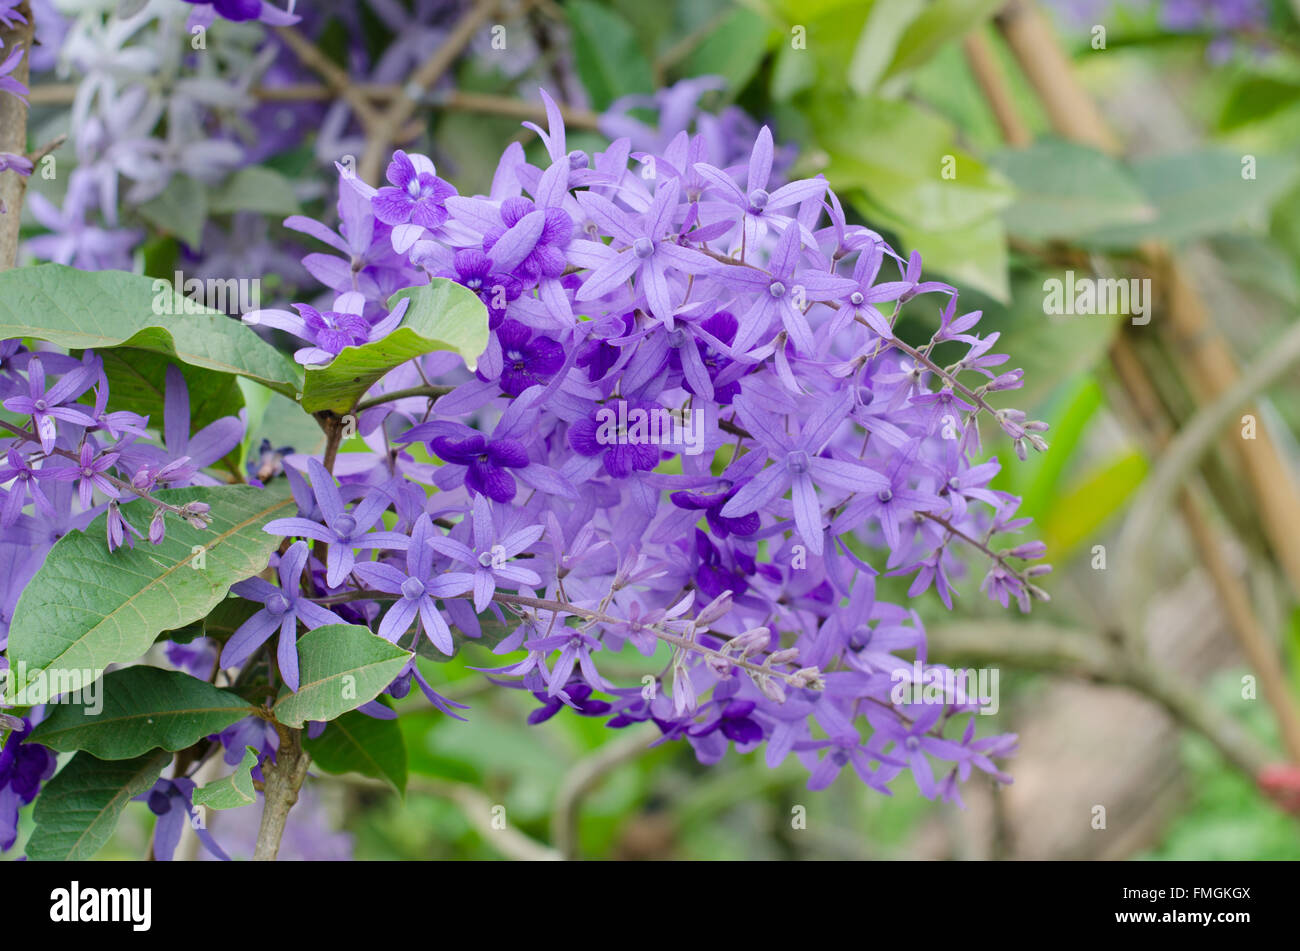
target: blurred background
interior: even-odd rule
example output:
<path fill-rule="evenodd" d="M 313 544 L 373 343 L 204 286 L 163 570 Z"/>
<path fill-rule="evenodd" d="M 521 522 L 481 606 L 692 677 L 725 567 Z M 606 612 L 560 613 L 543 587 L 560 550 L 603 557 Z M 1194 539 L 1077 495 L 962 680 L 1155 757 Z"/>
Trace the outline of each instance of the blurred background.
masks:
<path fill-rule="evenodd" d="M 372 776 L 314 774 L 291 821 L 282 857 L 381 859 L 595 858 L 600 859 L 1037 858 L 1300 859 L 1300 772 L 1300 449 L 1300 321 L 1300 3 L 1283 0 L 1047 0 L 1038 4 L 995 0 L 574 0 L 501 4 L 510 44 L 507 55 L 474 40 L 454 62 L 441 104 L 419 113 L 421 147 L 463 194 L 486 191 L 502 145 L 517 137 L 535 158 L 540 143 L 520 126 L 544 85 L 569 110 L 569 148 L 600 149 L 609 135 L 669 136 L 680 128 L 773 126 L 786 177 L 824 173 L 858 219 L 924 259 L 927 274 L 953 282 L 1026 377 L 1016 405 L 1052 425 L 1050 451 L 1017 465 L 1010 445 L 990 435 L 986 450 L 1005 461 L 1000 487 L 1023 496 L 1056 571 L 1045 580 L 1054 600 L 1025 618 L 988 603 L 968 575 L 952 613 L 930 595 L 918 602 L 936 661 L 999 670 L 1001 708 L 980 729 L 1021 735 L 1011 786 L 996 792 L 977 777 L 964 790 L 967 809 L 927 802 L 905 781 L 887 798 L 844 776 L 825 792 L 806 792 L 797 765 L 771 771 L 754 755 L 703 767 L 684 743 L 648 749 L 646 733 L 612 730 L 569 709 L 531 726 L 532 696 L 490 686 L 469 667 L 502 663 L 472 646 L 450 663 L 423 665 L 435 688 L 471 707 L 466 724 L 403 700 L 406 758 L 378 762 Z M 393 3 L 313 3 L 309 24 L 321 49 L 342 61 L 357 38 L 381 51 L 396 39 L 388 7 L 407 10 L 430 49 L 472 4 Z M 1149 321 L 1045 313 L 1045 281 L 1079 277 L 1151 281 Z M 326 194 L 349 124 L 329 111 L 320 121 L 320 138 L 274 157 L 270 166 L 321 186 L 297 196 L 308 204 Z M 104 858 L 133 858 L 147 850 L 149 812 L 134 804 Z M 234 855 L 255 832 L 256 809 L 215 816 L 212 830 Z M 185 250 L 165 234 L 145 243 L 144 268 L 167 277 Z M 318 433 L 287 430 L 271 406 L 261 435 L 308 453 Z M 288 265 L 266 275 L 266 286 L 288 300 L 305 276 Z M 904 598 L 910 578 L 881 578 L 882 591 Z M 278 247 L 293 249 L 292 233 L 272 233 Z M 407 777 L 404 797 L 383 782 Z M 238 227 L 238 215 L 205 225 Z"/>

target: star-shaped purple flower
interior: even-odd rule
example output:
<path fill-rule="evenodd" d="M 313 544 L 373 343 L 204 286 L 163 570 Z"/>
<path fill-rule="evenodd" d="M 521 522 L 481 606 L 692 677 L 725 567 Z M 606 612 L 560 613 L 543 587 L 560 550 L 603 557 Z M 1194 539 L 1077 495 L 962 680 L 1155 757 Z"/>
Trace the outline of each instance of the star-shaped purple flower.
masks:
<path fill-rule="evenodd" d="M 309 556 L 307 543 L 300 541 L 291 546 L 281 558 L 277 571 L 280 582 L 279 588 L 256 576 L 231 586 L 231 591 L 243 598 L 263 603 L 263 607 L 249 618 L 234 632 L 222 651 L 221 667 L 239 666 L 278 629 L 279 633 L 277 660 L 281 676 L 290 689 L 296 691 L 299 685 L 296 637 L 299 619 L 309 630 L 326 625 L 346 623 L 337 614 L 307 599 L 301 592 L 301 577 Z"/>
<path fill-rule="evenodd" d="M 406 552 L 406 572 L 386 562 L 359 562 L 355 569 L 358 576 L 374 589 L 401 596 L 387 612 L 377 631 L 379 636 L 396 643 L 418 616 L 421 627 L 434 645 L 449 657 L 455 650 L 449 627 L 439 612 L 435 599 L 466 594 L 474 585 L 474 576 L 463 572 L 433 573 L 434 550 L 429 541 L 438 531 L 433 525 L 429 515 L 425 512 L 416 520 Z"/>
<path fill-rule="evenodd" d="M 340 586 L 356 564 L 355 549 L 384 548 L 406 550 L 409 543 L 408 535 L 392 531 L 369 532 L 391 503 L 391 499 L 382 491 L 373 491 L 351 512 L 346 511 L 333 477 L 318 460 L 310 459 L 308 465 L 312 488 L 321 511 L 325 524 L 301 517 L 294 517 L 272 520 L 263 529 L 271 534 L 305 537 L 328 544 L 326 583 L 332 588 Z"/>

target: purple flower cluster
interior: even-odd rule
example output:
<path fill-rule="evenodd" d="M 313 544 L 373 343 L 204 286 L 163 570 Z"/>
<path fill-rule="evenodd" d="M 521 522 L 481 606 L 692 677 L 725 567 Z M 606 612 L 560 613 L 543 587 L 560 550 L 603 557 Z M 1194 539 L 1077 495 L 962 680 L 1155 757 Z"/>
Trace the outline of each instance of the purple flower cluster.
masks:
<path fill-rule="evenodd" d="M 12 545 L 38 564 L 55 541 L 69 530 L 83 528 L 101 512 L 107 511 L 107 541 L 110 551 L 143 535 L 121 515 L 119 506 L 161 488 L 217 483 L 203 471 L 239 445 L 246 429 L 242 418 L 221 417 L 192 434 L 188 385 L 181 371 L 173 365 L 166 370 L 163 419 L 153 421 L 161 439 L 150 439 L 150 419 L 126 410 L 108 411 L 109 385 L 100 356 L 88 350 L 81 361 L 55 351 L 27 349 L 19 340 L 0 341 L 0 406 L 26 419 L 26 425 L 0 424 L 0 559 Z M 179 507 L 158 504 L 148 530 L 148 540 L 156 544 L 165 537 L 167 513 L 199 525 L 205 524 L 206 504 L 195 502 Z M 0 574 L 0 647 L 7 641 L 8 619 L 29 573 Z"/>
<path fill-rule="evenodd" d="M 546 164 L 533 166 L 516 146 L 505 150 L 489 196 L 458 196 L 426 157 L 397 153 L 377 191 L 344 171 L 339 182 L 340 233 L 306 218 L 289 222 L 343 254 L 305 261 L 360 320 L 358 332 L 377 337 L 391 289 L 447 276 L 475 292 L 488 305 L 490 338 L 473 374 L 437 353 L 393 370 L 371 395 L 433 384 L 447 390 L 438 400 L 406 396 L 368 408 L 358 424 L 370 450 L 342 453 L 333 469 L 291 453 L 284 461 L 300 511 L 267 530 L 300 540 L 280 559 L 281 585 L 236 590 L 264 605 L 227 646 L 223 663 L 237 663 L 279 627 L 281 676 L 293 686 L 290 629 L 298 611 L 314 627 L 332 612 L 408 647 L 448 654 L 492 628 L 507 632 L 494 652 L 524 656 L 491 672 L 499 682 L 533 692 L 542 703 L 533 723 L 568 708 L 618 727 L 649 719 L 668 738 L 685 739 L 705 762 L 765 744 L 770 766 L 794 753 L 818 789 L 848 765 L 874 789 L 909 769 L 925 796 L 960 799 L 956 784 L 975 768 L 1007 781 L 991 758 L 1009 753 L 1014 737 L 975 738 L 972 697 L 947 692 L 927 704 L 894 700 L 906 649 L 925 661 L 925 635 L 916 612 L 875 598 L 878 571 L 913 575 L 912 598 L 932 587 L 949 606 L 971 557 L 988 562 L 981 590 L 1003 605 L 1047 597 L 1034 583 L 1041 544 L 999 548 L 994 538 L 1025 528 L 1014 497 L 989 487 L 999 463 L 979 460 L 981 419 L 1008 434 L 1018 453 L 1043 448 L 1043 424 L 988 400 L 1022 384 L 977 329 L 980 313 L 960 313 L 954 287 L 922 279 L 920 258 L 900 256 L 876 233 L 850 222 L 824 178 L 780 182 L 770 130 L 759 129 L 738 163 L 714 157 L 702 133 L 679 132 L 656 153 L 634 152 L 628 137 L 593 155 L 568 149 L 560 112 L 547 97 Z M 629 643 L 664 671 L 640 689 L 617 688 L 600 673 L 600 657 Z M 938 326 L 930 340 L 912 345 L 894 333 L 902 307 Z M 323 350 L 319 329 L 279 311 L 280 325 Z M 388 692 L 404 696 L 409 674 Z"/>

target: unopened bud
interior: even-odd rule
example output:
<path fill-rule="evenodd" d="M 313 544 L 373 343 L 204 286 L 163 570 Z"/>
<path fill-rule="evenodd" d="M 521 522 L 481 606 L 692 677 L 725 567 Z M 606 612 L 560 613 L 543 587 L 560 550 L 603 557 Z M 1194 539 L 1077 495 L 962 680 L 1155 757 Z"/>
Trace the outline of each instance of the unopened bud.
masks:
<path fill-rule="evenodd" d="M 781 684 L 769 676 L 761 674 L 757 674 L 752 678 L 761 692 L 768 698 L 778 703 L 783 703 L 786 698 L 785 690 Z"/>
<path fill-rule="evenodd" d="M 733 605 L 732 600 L 732 594 L 731 590 L 726 590 L 697 613 L 696 620 L 697 625 L 701 626 L 706 625 L 720 618 L 730 611 Z"/>
<path fill-rule="evenodd" d="M 770 655 L 765 665 L 776 665 L 793 662 L 798 659 L 799 651 L 795 646 L 777 651 Z"/>
<path fill-rule="evenodd" d="M 766 627 L 758 627 L 746 631 L 732 640 L 727 645 L 729 649 L 739 651 L 741 657 L 746 657 L 758 651 L 765 649 L 770 640 L 770 630 Z"/>
<path fill-rule="evenodd" d="M 150 523 L 148 536 L 151 543 L 156 545 L 160 543 L 165 537 L 166 528 L 164 520 L 165 510 L 158 507 L 155 511 Z"/>

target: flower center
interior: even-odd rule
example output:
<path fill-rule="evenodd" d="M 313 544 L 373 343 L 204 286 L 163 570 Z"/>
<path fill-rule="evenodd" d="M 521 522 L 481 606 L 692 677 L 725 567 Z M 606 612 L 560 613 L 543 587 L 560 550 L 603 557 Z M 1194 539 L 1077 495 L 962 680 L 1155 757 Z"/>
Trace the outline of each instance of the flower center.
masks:
<path fill-rule="evenodd" d="M 33 404 L 36 411 L 43 412 L 48 409 L 48 402 L 44 399 L 36 399 Z"/>
<path fill-rule="evenodd" d="M 266 610 L 273 616 L 278 617 L 283 615 L 288 611 L 290 604 L 288 600 L 280 592 L 272 595 L 266 603 Z"/>
<path fill-rule="evenodd" d="M 588 160 L 586 154 L 579 150 L 573 150 L 567 156 L 568 162 L 571 169 L 576 170 L 586 168 L 588 164 Z"/>
<path fill-rule="evenodd" d="M 419 579 L 415 577 L 409 577 L 401 584 L 401 591 L 405 598 L 414 600 L 425 594 L 426 588 L 425 584 Z"/>
<path fill-rule="evenodd" d="M 80 469 L 83 478 L 90 479 L 96 474 L 94 469 L 88 465 Z"/>
<path fill-rule="evenodd" d="M 850 296 L 850 302 L 855 306 L 860 306 L 864 301 L 864 295 L 859 291 L 855 291 Z"/>
<path fill-rule="evenodd" d="M 748 199 L 750 211 L 753 213 L 759 213 L 763 211 L 768 203 L 770 196 L 768 192 L 763 189 L 756 189 L 749 194 Z"/>
<path fill-rule="evenodd" d="M 344 513 L 335 518 L 333 527 L 338 534 L 342 536 L 350 536 L 355 530 L 356 526 L 356 522 L 354 517 L 348 513 Z"/>
<path fill-rule="evenodd" d="M 914 736 L 908 736 L 904 743 L 905 748 L 910 752 L 917 752 L 920 748 L 920 740 Z"/>
<path fill-rule="evenodd" d="M 785 285 L 779 281 L 773 281 L 769 286 L 769 292 L 773 298 L 779 298 L 783 297 L 786 291 Z"/>
<path fill-rule="evenodd" d="M 421 197 L 422 190 L 418 178 L 412 178 L 408 183 L 406 187 L 407 194 L 413 199 L 417 199 Z"/>
<path fill-rule="evenodd" d="M 893 497 L 893 493 L 890 489 L 886 488 L 878 491 L 877 494 L 877 499 L 882 503 L 887 503 L 891 501 Z"/>
<path fill-rule="evenodd" d="M 482 552 L 477 555 L 479 564 L 483 567 L 492 567 L 493 563 L 493 556 L 491 552 Z"/>
<path fill-rule="evenodd" d="M 787 459 L 787 466 L 790 473 L 797 475 L 807 473 L 809 465 L 807 455 L 803 450 L 797 450 L 790 453 Z"/>
<path fill-rule="evenodd" d="M 956 490 L 960 488 L 960 480 L 955 476 L 949 478 L 947 483 L 948 487 L 952 490 Z"/>
<path fill-rule="evenodd" d="M 641 259 L 645 259 L 651 256 L 654 251 L 654 247 L 653 242 L 648 238 L 643 236 L 636 239 L 632 245 L 634 254 Z"/>

